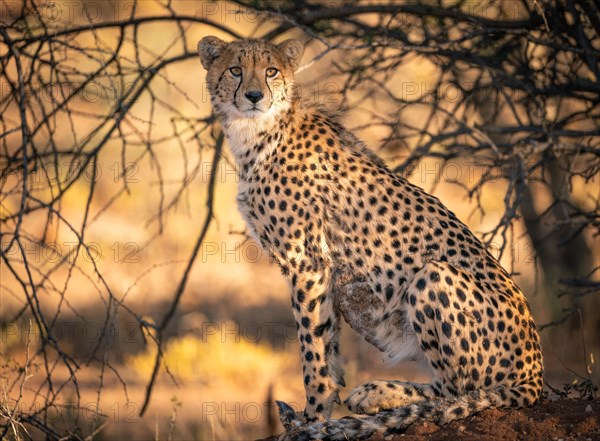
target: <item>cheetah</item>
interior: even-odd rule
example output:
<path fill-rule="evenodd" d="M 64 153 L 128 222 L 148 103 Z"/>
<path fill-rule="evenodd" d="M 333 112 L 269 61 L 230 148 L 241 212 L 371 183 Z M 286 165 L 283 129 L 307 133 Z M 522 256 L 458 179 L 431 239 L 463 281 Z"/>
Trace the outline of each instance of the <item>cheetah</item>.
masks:
<path fill-rule="evenodd" d="M 197 44 L 201 62 L 206 71 L 213 110 L 220 123 L 239 171 L 238 206 L 254 239 L 271 255 L 289 281 L 292 307 L 300 344 L 306 400 L 305 411 L 297 415 L 286 403 L 278 402 L 281 421 L 291 439 L 360 439 L 378 432 L 397 433 L 416 421 L 429 420 L 441 425 L 491 407 L 524 407 L 538 402 L 543 386 L 543 367 L 540 340 L 525 296 L 473 232 L 436 198 L 389 170 L 385 163 L 342 125 L 337 114 L 303 99 L 293 79 L 305 49 L 302 42 L 292 38 L 277 45 L 253 38 L 228 43 L 209 35 Z M 339 392 L 345 385 L 338 341 L 341 315 L 370 323 L 363 335 L 391 361 L 418 359 L 431 369 L 433 379 L 427 384 L 379 379 L 354 388 L 344 402 L 356 416 L 330 420 L 334 403 L 341 404 Z M 363 297 L 370 306 L 362 311 L 343 310 L 339 295 L 351 302 Z M 350 320 L 350 325 L 364 332 L 365 328 Z"/>

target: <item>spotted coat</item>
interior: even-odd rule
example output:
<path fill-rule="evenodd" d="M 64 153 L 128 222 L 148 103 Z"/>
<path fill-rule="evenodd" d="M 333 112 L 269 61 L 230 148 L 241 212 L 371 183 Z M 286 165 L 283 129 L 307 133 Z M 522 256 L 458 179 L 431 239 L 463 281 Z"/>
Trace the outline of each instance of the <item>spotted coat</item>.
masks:
<path fill-rule="evenodd" d="M 541 394 L 543 370 L 540 342 L 526 299 L 512 279 L 464 223 L 433 196 L 392 172 L 328 111 L 300 99 L 292 78 L 304 51 L 298 40 L 288 40 L 277 46 L 261 40 L 242 40 L 228 44 L 214 37 L 205 37 L 199 44 L 200 57 L 205 68 L 214 111 L 220 121 L 240 171 L 238 206 L 256 240 L 273 256 L 289 280 L 292 306 L 301 348 L 306 405 L 302 419 L 281 402 L 281 416 L 289 435 L 299 439 L 362 437 L 377 431 L 396 431 L 419 419 L 430 419 L 442 424 L 492 406 L 526 406 L 535 403 Z M 420 359 L 432 369 L 432 379 L 429 384 L 376 380 L 355 388 L 346 399 L 347 406 L 356 413 L 377 415 L 328 420 L 344 382 L 339 351 L 340 314 L 334 302 L 335 272 L 344 267 L 365 281 L 376 305 L 368 312 L 377 326 L 369 340 L 391 360 Z"/>

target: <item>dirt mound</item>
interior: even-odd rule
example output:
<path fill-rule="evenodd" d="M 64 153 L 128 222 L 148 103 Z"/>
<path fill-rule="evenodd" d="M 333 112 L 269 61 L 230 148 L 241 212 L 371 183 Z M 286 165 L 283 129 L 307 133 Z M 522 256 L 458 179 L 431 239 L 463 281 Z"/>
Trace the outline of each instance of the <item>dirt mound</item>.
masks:
<path fill-rule="evenodd" d="M 457 440 L 504 441 L 576 440 L 591 441 L 600 440 L 600 400 L 587 400 L 562 399 L 554 401 L 544 401 L 535 407 L 519 410 L 505 409 L 493 409 L 484 411 L 477 415 L 469 418 L 451 423 L 443 427 L 430 423 L 421 423 L 411 426 L 402 435 L 377 435 L 372 437 L 367 441 L 453 441 Z M 277 437 L 270 437 L 263 441 L 274 441 Z"/>

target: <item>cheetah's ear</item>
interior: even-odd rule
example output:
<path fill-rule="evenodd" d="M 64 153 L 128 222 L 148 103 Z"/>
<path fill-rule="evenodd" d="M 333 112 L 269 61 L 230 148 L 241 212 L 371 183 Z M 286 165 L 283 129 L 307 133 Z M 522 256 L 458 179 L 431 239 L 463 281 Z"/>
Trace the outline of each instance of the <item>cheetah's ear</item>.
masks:
<path fill-rule="evenodd" d="M 215 59 L 219 57 L 222 53 L 227 43 L 220 39 L 216 37 L 212 36 L 208 36 L 201 39 L 198 44 L 198 52 L 200 56 L 201 61 L 204 68 L 208 70 L 213 63 Z"/>
<path fill-rule="evenodd" d="M 304 52 L 304 44 L 300 40 L 296 39 L 289 39 L 284 41 L 277 46 L 280 51 L 288 58 L 288 61 L 293 71 L 295 71 L 298 67 Z"/>

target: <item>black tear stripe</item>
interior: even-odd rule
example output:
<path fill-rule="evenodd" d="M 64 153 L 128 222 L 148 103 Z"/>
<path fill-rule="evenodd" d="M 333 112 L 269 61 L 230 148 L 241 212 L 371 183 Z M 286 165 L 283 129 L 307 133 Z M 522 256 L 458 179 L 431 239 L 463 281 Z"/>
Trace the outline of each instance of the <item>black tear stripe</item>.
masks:
<path fill-rule="evenodd" d="M 267 87 L 268 91 L 269 90 L 271 102 L 272 101 L 274 100 L 274 96 L 269 83 L 266 74 L 266 70 L 265 73 L 265 83 Z"/>
<path fill-rule="evenodd" d="M 238 91 L 240 88 L 243 81 L 243 70 L 242 68 L 242 72 L 240 76 L 239 75 L 239 80 L 238 84 L 234 93 L 233 102 L 234 106 L 239 110 L 239 108 L 237 104 L 237 95 Z M 240 57 L 238 57 L 237 62 L 238 66 L 240 63 Z"/>
<path fill-rule="evenodd" d="M 240 77 L 238 84 L 234 93 L 233 102 L 235 107 L 239 110 L 239 108 L 237 104 L 237 94 L 239 89 L 240 89 L 243 79 L 243 73 Z"/>

